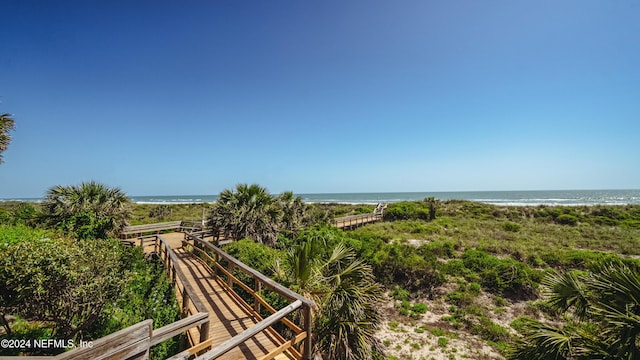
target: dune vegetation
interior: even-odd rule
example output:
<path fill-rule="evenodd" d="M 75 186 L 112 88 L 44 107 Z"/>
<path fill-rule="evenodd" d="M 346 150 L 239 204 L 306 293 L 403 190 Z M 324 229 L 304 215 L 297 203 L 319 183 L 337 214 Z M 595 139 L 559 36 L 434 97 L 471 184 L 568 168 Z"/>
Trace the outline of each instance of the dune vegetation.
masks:
<path fill-rule="evenodd" d="M 518 207 L 497 206 L 465 201 L 439 201 L 435 199 L 389 204 L 382 221 L 344 232 L 329 225 L 333 217 L 372 212 L 375 205 L 305 204 L 290 193 L 273 196 L 257 185 L 243 185 L 224 192 L 217 204 L 137 205 L 110 206 L 114 212 L 86 208 L 62 221 L 44 221 L 59 213 L 50 207 L 27 203 L 3 203 L 0 210 L 1 294 L 18 294 L 2 300 L 2 314 L 18 314 L 20 319 L 5 328 L 4 336 L 47 336 L 64 333 L 85 338 L 104 334 L 146 317 L 172 322 L 177 313 L 157 309 L 173 309 L 175 303 L 157 264 L 143 259 L 135 250 L 122 248 L 116 241 L 106 239 L 116 231 L 121 219 L 133 224 L 178 220 L 208 220 L 213 228 L 236 240 L 223 248 L 229 254 L 296 291 L 314 299 L 320 306 L 314 317 L 315 352 L 319 357 L 341 359 L 440 359 L 473 358 L 545 359 L 634 358 L 638 356 L 640 325 L 640 206 L 552 206 Z M 101 315 L 87 325 L 52 320 L 34 309 L 21 311 L 19 304 L 34 294 L 10 281 L 21 271 L 23 280 L 56 267 L 35 267 L 23 260 L 26 254 L 48 254 L 56 252 L 55 261 L 104 256 L 115 264 L 108 269 L 89 267 L 100 274 L 101 283 L 75 275 L 73 266 L 57 277 L 75 279 L 68 286 L 108 287 L 114 294 L 113 301 L 93 305 Z M 163 303 L 129 317 L 128 313 L 141 308 L 151 292 Z M 110 282 L 110 270 L 128 275 Z M 65 246 L 65 251 L 56 251 L 54 246 Z M 142 278 L 154 280 L 143 284 Z"/>

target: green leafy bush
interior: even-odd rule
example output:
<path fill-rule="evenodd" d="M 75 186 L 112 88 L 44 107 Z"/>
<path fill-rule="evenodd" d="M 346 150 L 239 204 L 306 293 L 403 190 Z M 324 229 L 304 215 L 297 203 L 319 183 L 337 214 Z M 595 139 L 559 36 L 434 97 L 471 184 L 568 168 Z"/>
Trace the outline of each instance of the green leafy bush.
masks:
<path fill-rule="evenodd" d="M 262 273 L 268 276 L 272 276 L 274 272 L 274 266 L 276 262 L 276 259 L 282 256 L 282 252 L 266 245 L 258 243 L 250 239 L 241 239 L 243 240 L 232 242 L 224 247 L 225 252 Z"/>
<path fill-rule="evenodd" d="M 526 316 L 520 316 L 513 320 L 510 324 L 511 327 L 515 330 L 519 332 L 521 332 L 530 324 L 536 320 Z"/>
<path fill-rule="evenodd" d="M 447 346 L 449 341 L 448 339 L 444 337 L 441 337 L 437 339 L 438 346 L 442 347 L 446 347 Z"/>
<path fill-rule="evenodd" d="M 389 294 L 393 299 L 401 301 L 406 300 L 408 300 L 410 296 L 410 292 L 396 285 L 393 289 Z"/>
<path fill-rule="evenodd" d="M 444 277 L 439 270 L 439 262 L 433 254 L 430 256 L 422 256 L 416 253 L 415 248 L 405 244 L 394 243 L 382 246 L 373 256 L 372 263 L 376 277 L 384 283 L 388 285 L 398 285 L 411 291 L 423 291 L 429 293 L 436 287 L 443 283 Z"/>
<path fill-rule="evenodd" d="M 429 207 L 428 203 L 417 201 L 412 202 L 401 202 L 390 204 L 384 212 L 384 220 L 388 221 L 407 220 L 429 220 Z"/>
<path fill-rule="evenodd" d="M 503 228 L 505 231 L 512 232 L 518 232 L 520 229 L 520 225 L 516 224 L 518 223 L 509 222 L 505 222 L 504 224 L 503 222 Z"/>
<path fill-rule="evenodd" d="M 452 258 L 455 256 L 457 244 L 451 241 L 434 241 L 422 245 L 418 248 L 418 252 L 424 256 L 426 253 L 430 253 L 438 257 L 443 258 Z"/>
<path fill-rule="evenodd" d="M 55 236 L 53 232 L 47 230 L 35 229 L 22 225 L 11 226 L 7 225 L 0 225 L 0 250 L 8 246 L 22 242 L 31 242 L 31 241 L 44 239 Z"/>
<path fill-rule="evenodd" d="M 472 294 L 468 292 L 456 290 L 446 295 L 447 301 L 456 305 L 463 307 L 471 305 L 474 301 L 476 297 Z"/>
<path fill-rule="evenodd" d="M 153 319 L 156 329 L 179 319 L 180 310 L 175 299 L 174 289 L 160 262 L 146 260 L 139 248 L 124 247 L 118 240 L 72 240 L 55 236 L 43 237 L 52 233 L 17 226 L 0 228 L 0 234 L 5 240 L 10 239 L 11 244 L 0 247 L 0 314 L 14 314 L 35 324 L 40 324 L 38 329 L 25 328 L 22 336 L 34 336 L 39 333 L 45 338 L 59 338 L 91 340 L 96 339 L 146 319 Z M 152 348 L 152 359 L 163 359 L 176 352 L 177 340 L 169 340 Z M 56 349 L 44 349 L 43 354 L 54 354 Z"/>
<path fill-rule="evenodd" d="M 421 314 L 426 313 L 428 309 L 428 307 L 423 303 L 415 303 L 411 308 L 411 309 L 414 313 Z"/>
<path fill-rule="evenodd" d="M 540 272 L 519 261 L 511 259 L 500 259 L 490 255 L 483 251 L 477 250 L 467 250 L 463 255 L 463 262 L 466 268 L 478 274 L 480 283 L 485 288 L 492 292 L 502 294 L 509 297 L 530 298 L 535 295 L 537 286 L 540 282 L 541 276 Z"/>
<path fill-rule="evenodd" d="M 567 214 L 561 214 L 563 215 L 559 215 L 556 219 L 557 224 L 567 225 L 576 225 L 578 222 L 578 218 L 575 216 Z"/>

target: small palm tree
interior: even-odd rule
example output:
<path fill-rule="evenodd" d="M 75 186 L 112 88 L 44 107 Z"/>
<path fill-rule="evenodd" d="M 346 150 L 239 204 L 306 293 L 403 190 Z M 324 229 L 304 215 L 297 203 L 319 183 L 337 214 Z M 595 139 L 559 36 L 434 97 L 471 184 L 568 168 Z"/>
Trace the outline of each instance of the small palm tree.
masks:
<path fill-rule="evenodd" d="M 281 194 L 276 197 L 276 203 L 283 212 L 282 221 L 282 230 L 291 231 L 297 231 L 303 226 L 306 210 L 306 205 L 300 196 L 294 196 L 293 192 L 288 191 Z"/>
<path fill-rule="evenodd" d="M 328 240 L 318 236 L 311 236 L 290 250 L 283 263 L 277 267 L 276 272 L 295 291 L 314 300 L 318 307 L 314 315 L 314 341 L 316 354 L 325 359 L 371 359 L 375 350 L 381 352 L 379 344 L 374 334 L 381 320 L 378 303 L 382 295 L 381 288 L 375 281 L 371 267 L 356 257 L 354 251 L 340 243 L 331 250 L 327 250 Z"/>
<path fill-rule="evenodd" d="M 251 238 L 258 242 L 270 245 L 275 245 L 280 227 L 282 212 L 273 198 L 266 189 L 256 184 L 249 185 L 245 184 L 238 184 L 235 191 L 227 189 L 221 192 L 218 199 L 212 208 L 209 219 L 209 226 L 214 230 L 221 231 L 226 237 L 234 239 Z"/>
<path fill-rule="evenodd" d="M 554 274 L 546 278 L 543 283 L 548 289 L 548 302 L 552 307 L 568 316 L 568 323 L 562 328 L 558 328 L 531 320 L 525 328 L 524 337 L 508 354 L 509 359 L 640 359 L 640 273 L 621 263 L 612 263 L 600 267 L 590 274 L 583 275 L 573 272 Z"/>
<path fill-rule="evenodd" d="M 2 153 L 7 149 L 9 144 L 11 140 L 11 135 L 10 137 L 9 132 L 15 128 L 15 123 L 10 114 L 4 113 L 6 114 L 0 114 L 0 164 L 4 163 L 3 162 Z"/>
<path fill-rule="evenodd" d="M 89 181 L 76 186 L 54 186 L 49 189 L 43 202 L 44 220 L 49 226 L 69 231 L 79 238 L 104 238 L 115 235 L 127 225 L 130 214 L 130 199 L 118 188 L 111 188 L 93 181 Z"/>

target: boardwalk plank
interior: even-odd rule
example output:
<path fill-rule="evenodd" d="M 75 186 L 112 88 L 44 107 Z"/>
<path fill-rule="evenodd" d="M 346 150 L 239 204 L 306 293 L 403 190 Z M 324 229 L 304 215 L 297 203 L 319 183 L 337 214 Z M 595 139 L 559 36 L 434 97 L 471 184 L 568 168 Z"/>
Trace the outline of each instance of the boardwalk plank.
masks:
<path fill-rule="evenodd" d="M 210 324 L 208 338 L 212 340 L 212 347 L 219 345 L 254 325 L 258 322 L 229 292 L 221 283 L 219 279 L 213 277 L 203 262 L 181 247 L 184 234 L 180 233 L 162 234 L 162 236 L 170 245 L 179 259 L 178 265 L 195 291 L 196 295 L 200 298 L 205 305 L 210 317 Z M 245 342 L 226 353 L 219 359 L 259 359 L 280 346 L 281 342 L 266 330 L 257 334 Z M 194 339 L 199 339 L 200 335 L 195 327 L 189 335 Z M 285 354 L 278 356 L 278 359 L 291 357 Z M 194 311 L 193 305 L 188 306 Z"/>

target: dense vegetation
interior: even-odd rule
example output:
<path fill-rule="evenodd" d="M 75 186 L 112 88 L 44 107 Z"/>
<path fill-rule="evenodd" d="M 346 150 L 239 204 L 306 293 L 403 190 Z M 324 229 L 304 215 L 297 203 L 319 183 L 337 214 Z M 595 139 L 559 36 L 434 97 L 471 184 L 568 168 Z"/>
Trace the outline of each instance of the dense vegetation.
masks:
<path fill-rule="evenodd" d="M 42 206 L 26 203 L 8 203 L 0 213 L 0 315 L 2 322 L 1 338 L 26 339 L 65 339 L 77 342 L 96 339 L 147 319 L 152 319 L 156 328 L 175 322 L 180 315 L 172 285 L 159 261 L 144 258 L 141 249 L 125 246 L 109 237 L 126 222 L 129 200 L 119 191 L 91 181 L 77 186 L 52 188 Z M 151 358 L 163 359 L 177 351 L 178 339 L 170 339 L 151 348 Z M 0 349 L 0 355 L 33 354 L 53 354 L 65 350 L 58 348 Z"/>
<path fill-rule="evenodd" d="M 365 348 L 371 356 L 393 358 L 420 358 L 419 351 L 441 352 L 452 358 L 461 357 L 482 358 L 502 355 L 517 359 L 529 358 L 527 349 L 538 348 L 544 339 L 553 339 L 559 345 L 582 340 L 581 347 L 548 349 L 547 353 L 566 359 L 589 358 L 583 348 L 599 349 L 601 353 L 616 351 L 614 358 L 628 355 L 637 345 L 637 333 L 630 318 L 629 332 L 622 334 L 619 327 L 605 327 L 621 319 L 603 321 L 608 316 L 598 304 L 609 299 L 595 296 L 594 282 L 603 282 L 602 269 L 617 269 L 628 278 L 637 280 L 640 254 L 640 206 L 504 207 L 464 201 L 421 201 L 390 204 L 385 213 L 385 221 L 344 232 L 324 225 L 330 217 L 373 211 L 373 206 L 360 206 L 319 204 L 298 206 L 304 214 L 288 226 L 283 225 L 284 211 L 283 204 L 294 204 L 292 196 L 278 205 L 276 196 L 263 203 L 275 207 L 277 232 L 261 239 L 272 247 L 246 240 L 236 241 L 224 248 L 233 256 L 298 291 L 315 296 L 318 303 L 331 304 L 330 296 L 338 289 L 330 285 L 327 262 L 335 251 L 344 252 L 346 259 L 370 270 L 372 290 L 381 284 L 389 294 L 371 301 L 376 307 L 367 335 L 383 329 L 397 336 L 378 342 L 372 336 Z M 204 215 L 211 217 L 214 206 L 207 204 L 186 204 L 177 206 L 139 205 L 133 209 L 132 224 L 184 219 L 200 220 Z M 3 204 L 6 209 L 0 211 L 0 222 L 14 224 L 11 231 L 24 232 L 43 211 L 32 204 Z M 574 294 L 584 294 L 581 305 L 576 299 L 565 303 L 553 302 L 554 283 L 574 284 Z M 322 326 L 329 326 L 334 315 L 317 314 L 316 321 L 316 336 L 323 336 Z M 637 296 L 620 305 L 638 314 Z M 615 270 L 609 270 L 610 282 L 619 282 L 622 276 Z M 606 334 L 599 343 L 592 341 L 594 334 Z M 488 345 L 497 353 L 492 355 L 480 348 Z M 235 201 L 235 211 L 245 208 L 241 201 Z M 338 311 L 339 306 L 325 307 L 325 311 Z M 579 306 L 592 310 L 580 315 Z M 317 266 L 325 270 L 303 271 Z M 380 305 L 380 301 L 392 304 L 391 308 Z M 335 344 L 329 341 L 324 353 Z M 253 236 L 249 231 L 237 237 Z M 471 345 L 465 350 L 462 339 Z M 308 266 L 295 266 L 310 261 Z M 54 236 L 47 233 L 35 237 Z M 238 189 L 230 195 L 237 197 Z M 16 240 L 2 240 L 10 244 Z"/>
<path fill-rule="evenodd" d="M 562 327 L 534 320 L 528 319 L 522 324 L 523 339 L 519 339 L 507 357 L 514 359 L 525 359 L 540 360 L 552 358 L 571 359 L 640 359 L 640 277 L 638 271 L 630 268 L 618 261 L 601 265 L 593 271 L 588 273 L 574 271 L 552 274 L 545 279 L 544 284 L 548 290 L 547 304 L 554 310 L 565 314 L 566 324 Z"/>
<path fill-rule="evenodd" d="M 270 195 L 265 188 L 255 185 L 239 184 L 234 191 L 226 190 L 221 193 L 209 216 L 209 225 L 212 230 L 224 233 L 225 237 L 238 240 L 245 238 L 249 239 L 234 244 L 227 251 L 263 271 L 293 290 L 315 301 L 317 308 L 313 313 L 314 354 L 329 359 L 370 359 L 380 347 L 374 336 L 381 319 L 378 309 L 379 298 L 382 294 L 380 286 L 376 282 L 370 265 L 356 257 L 355 251 L 334 236 L 333 232 L 311 227 L 326 221 L 326 216 L 309 216 L 307 207 L 300 197 L 295 197 L 289 191 L 277 196 Z M 275 251 L 276 246 L 284 251 Z"/>
<path fill-rule="evenodd" d="M 437 342 L 429 351 L 446 352 L 451 359 L 459 352 L 466 357 L 478 358 L 495 356 L 471 348 L 466 350 L 450 345 L 463 338 L 478 339 L 502 354 L 525 360 L 524 351 L 538 346 L 531 337 L 539 336 L 538 329 L 549 329 L 546 324 L 564 323 L 563 311 L 548 302 L 548 280 L 555 270 L 563 275 L 568 271 L 597 271 L 603 267 L 619 264 L 629 270 L 631 278 L 638 277 L 640 246 L 640 206 L 502 207 L 464 201 L 433 202 L 437 214 L 433 214 L 429 202 L 417 201 L 389 205 L 385 215 L 387 221 L 365 226 L 350 232 L 327 228 L 313 230 L 325 237 L 354 249 L 358 258 L 370 265 L 377 281 L 385 285 L 389 292 L 389 300 L 395 303 L 395 310 L 385 314 L 387 327 L 408 341 L 412 336 L 403 335 L 407 328 L 415 327 L 415 335 L 424 334 L 437 337 Z M 263 253 L 259 246 L 251 252 L 240 251 L 238 242 L 227 249 L 247 263 L 258 264 L 268 274 L 275 276 L 272 263 L 284 255 L 273 249 Z M 388 358 L 407 358 L 424 346 L 421 340 L 411 343 L 408 351 L 400 345 L 389 349 L 393 342 L 386 340 Z M 579 327 L 569 324 L 557 331 L 568 339 L 576 328 L 590 328 L 593 334 L 604 331 L 587 322 Z M 288 248 L 301 242 L 297 238 L 279 237 L 280 248 Z M 434 323 L 419 323 L 425 312 L 437 313 L 440 320 Z M 559 358 L 581 358 L 574 353 L 560 352 Z M 615 339 L 619 329 L 606 332 Z M 639 304 L 630 302 L 625 305 L 637 309 Z M 613 340 L 609 340 L 600 347 L 609 346 Z"/>

